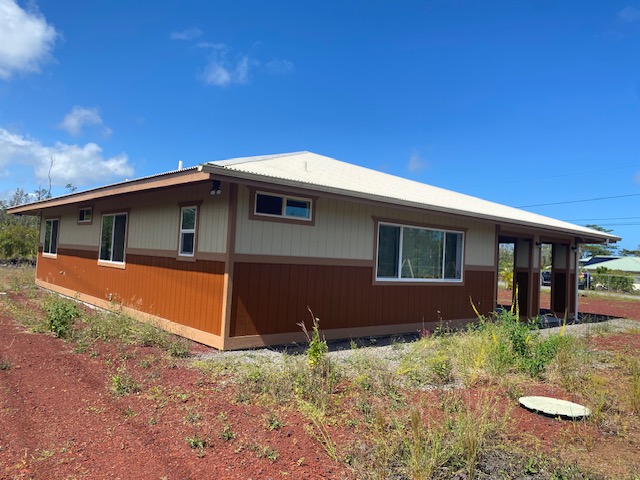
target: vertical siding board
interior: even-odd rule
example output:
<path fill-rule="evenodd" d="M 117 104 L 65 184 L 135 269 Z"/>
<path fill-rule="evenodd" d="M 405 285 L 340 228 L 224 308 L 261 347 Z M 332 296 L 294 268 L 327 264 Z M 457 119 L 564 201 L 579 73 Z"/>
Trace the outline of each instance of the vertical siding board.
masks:
<path fill-rule="evenodd" d="M 258 332 L 268 331 L 270 321 L 269 310 L 269 295 L 270 285 L 271 265 L 265 264 L 261 266 L 259 276 L 259 290 L 255 293 L 258 297 L 257 311 L 257 315 L 259 319 L 259 324 L 257 327 Z"/>
<path fill-rule="evenodd" d="M 289 291 L 288 288 L 291 283 L 290 270 L 290 265 L 279 265 L 280 273 L 280 280 L 278 286 L 278 296 L 274 300 L 277 304 L 278 317 L 274 320 L 277 326 L 277 331 L 287 331 L 287 322 L 288 310 L 287 308 Z"/>
<path fill-rule="evenodd" d="M 249 282 L 250 278 L 248 264 L 238 263 L 234 267 L 234 288 L 236 301 L 235 302 L 235 313 L 234 317 L 235 321 L 235 335 L 239 336 L 246 335 L 246 326 L 248 314 L 247 311 L 247 297 L 249 289 Z"/>
<path fill-rule="evenodd" d="M 267 293 L 265 311 L 267 319 L 273 324 L 276 331 L 281 332 L 281 323 L 282 321 L 278 312 L 278 293 L 280 286 L 280 278 L 282 273 L 282 269 L 280 265 L 272 265 L 270 268 L 270 276 L 264 280 L 267 282 L 264 288 Z"/>
<path fill-rule="evenodd" d="M 263 321 L 262 317 L 259 311 L 260 279 L 260 272 L 263 267 L 263 264 L 250 264 L 249 267 L 249 287 L 247 303 L 248 303 L 247 311 L 249 315 L 246 320 L 246 335 L 253 335 L 261 333 L 259 329 Z"/>
<path fill-rule="evenodd" d="M 307 318 L 298 319 L 299 315 L 299 297 L 301 292 L 300 289 L 300 269 L 299 265 L 290 265 L 290 278 L 287 313 L 288 311 L 286 328 L 290 331 L 295 331 L 295 324 Z"/>

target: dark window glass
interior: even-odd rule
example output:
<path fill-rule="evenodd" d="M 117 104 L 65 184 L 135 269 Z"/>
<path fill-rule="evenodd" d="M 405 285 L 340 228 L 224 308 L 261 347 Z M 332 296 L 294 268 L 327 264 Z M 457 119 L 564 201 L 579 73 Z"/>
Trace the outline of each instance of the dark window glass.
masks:
<path fill-rule="evenodd" d="M 440 231 L 417 228 L 403 227 L 402 258 L 402 278 L 416 278 L 431 279 L 442 278 L 442 255 L 444 236 L 443 232 Z"/>
<path fill-rule="evenodd" d="M 101 243 L 100 254 L 100 259 L 110 261 L 111 259 L 112 241 L 113 231 L 114 215 L 105 215 L 102 219 Z"/>
<path fill-rule="evenodd" d="M 448 232 L 446 236 L 445 263 L 444 278 L 449 279 L 462 279 L 461 271 L 462 251 L 462 234 Z"/>
<path fill-rule="evenodd" d="M 194 239 L 195 235 L 191 232 L 186 233 L 181 233 L 181 249 L 180 253 L 182 254 L 193 255 L 194 251 Z"/>
<path fill-rule="evenodd" d="M 45 236 L 44 240 L 43 253 L 52 254 L 56 254 L 57 252 L 58 231 L 59 225 L 59 220 L 57 219 L 45 220 Z"/>
<path fill-rule="evenodd" d="M 308 201 L 292 199 L 287 199 L 286 206 L 286 216 L 290 217 L 303 218 L 310 218 L 310 202 Z"/>
<path fill-rule="evenodd" d="M 283 212 L 283 198 L 276 196 L 261 194 L 256 194 L 256 213 L 270 215 L 276 215 L 281 216 Z"/>
<path fill-rule="evenodd" d="M 102 218 L 102 228 L 100 254 L 99 258 L 102 260 L 117 262 L 124 262 L 124 257 L 126 234 L 126 226 L 127 214 L 118 214 L 116 215 L 104 215 Z"/>
<path fill-rule="evenodd" d="M 190 230 L 195 229 L 196 215 L 196 207 L 187 207 L 182 209 L 182 217 L 181 228 L 184 230 Z"/>
<path fill-rule="evenodd" d="M 400 239 L 400 227 L 387 225 L 379 225 L 378 252 L 377 276 L 381 278 L 398 278 L 399 245 Z"/>
<path fill-rule="evenodd" d="M 114 234 L 113 246 L 112 248 L 113 252 L 112 261 L 117 262 L 124 262 L 125 233 L 126 227 L 126 215 L 116 215 L 115 219 Z"/>

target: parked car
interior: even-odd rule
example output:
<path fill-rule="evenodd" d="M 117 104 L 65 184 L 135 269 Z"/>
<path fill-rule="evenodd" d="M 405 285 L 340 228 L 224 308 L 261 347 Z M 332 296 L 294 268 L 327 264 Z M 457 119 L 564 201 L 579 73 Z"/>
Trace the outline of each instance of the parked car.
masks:
<path fill-rule="evenodd" d="M 578 288 L 583 289 L 587 288 L 591 283 L 591 278 L 589 273 L 585 271 L 580 271 L 578 278 Z M 544 286 L 551 286 L 551 270 L 545 270 L 541 272 L 541 284 Z"/>
<path fill-rule="evenodd" d="M 551 272 L 550 270 L 546 270 L 541 272 L 541 284 L 544 286 L 550 286 L 551 284 Z"/>

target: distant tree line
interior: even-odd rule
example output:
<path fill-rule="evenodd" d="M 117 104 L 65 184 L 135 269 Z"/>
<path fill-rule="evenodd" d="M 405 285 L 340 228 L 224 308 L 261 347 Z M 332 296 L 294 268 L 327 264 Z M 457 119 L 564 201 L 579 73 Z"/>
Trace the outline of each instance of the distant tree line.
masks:
<path fill-rule="evenodd" d="M 6 212 L 8 208 L 34 201 L 45 199 L 50 197 L 50 192 L 45 189 L 38 189 L 34 194 L 30 194 L 19 188 L 15 192 L 11 198 L 7 200 L 0 200 L 0 258 L 4 259 L 31 260 L 36 258 L 39 239 L 39 231 L 40 221 L 39 217 L 33 216 L 23 216 L 11 215 Z"/>

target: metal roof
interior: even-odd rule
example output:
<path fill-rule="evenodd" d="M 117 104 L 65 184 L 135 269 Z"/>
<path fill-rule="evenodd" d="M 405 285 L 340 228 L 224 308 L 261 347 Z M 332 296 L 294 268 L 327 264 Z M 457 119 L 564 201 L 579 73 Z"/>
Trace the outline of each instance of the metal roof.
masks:
<path fill-rule="evenodd" d="M 235 158 L 226 160 L 209 162 L 201 166 L 203 171 L 241 178 L 257 180 L 362 198 L 375 200 L 449 213 L 460 214 L 483 219 L 551 230 L 579 237 L 589 242 L 598 241 L 619 241 L 620 237 L 504 205 L 355 165 L 306 151 L 283 154 Z"/>
<path fill-rule="evenodd" d="M 584 266 L 585 271 L 586 270 L 594 271 L 598 268 L 602 268 L 603 267 L 612 270 L 636 273 L 640 273 L 640 257 L 622 257 L 615 259 L 606 261 L 594 264 Z"/>
<path fill-rule="evenodd" d="M 40 209 L 137 191 L 141 191 L 152 188 L 152 183 L 165 178 L 169 179 L 201 172 L 249 181 L 257 181 L 358 198 L 446 213 L 464 215 L 500 223 L 529 227 L 576 236 L 582 243 L 605 242 L 617 242 L 620 237 L 493 202 L 351 164 L 307 151 L 289 153 L 235 158 L 205 163 L 198 166 L 143 177 L 10 208 L 8 213 L 37 214 Z"/>

